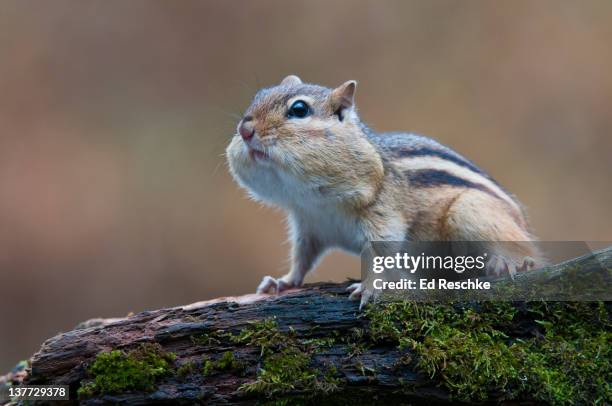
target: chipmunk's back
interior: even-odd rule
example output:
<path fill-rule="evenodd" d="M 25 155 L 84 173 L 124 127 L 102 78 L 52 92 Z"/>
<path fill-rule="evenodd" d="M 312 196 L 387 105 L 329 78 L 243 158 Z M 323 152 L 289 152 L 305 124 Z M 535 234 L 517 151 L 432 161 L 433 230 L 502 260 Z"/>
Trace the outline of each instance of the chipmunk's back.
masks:
<path fill-rule="evenodd" d="M 431 138 L 411 133 L 395 132 L 380 133 L 378 134 L 368 131 L 368 137 L 384 156 L 388 158 L 414 185 L 423 187 L 450 186 L 478 189 L 506 201 L 520 210 L 522 210 L 515 198 L 487 173 L 472 162 L 455 151 Z"/>

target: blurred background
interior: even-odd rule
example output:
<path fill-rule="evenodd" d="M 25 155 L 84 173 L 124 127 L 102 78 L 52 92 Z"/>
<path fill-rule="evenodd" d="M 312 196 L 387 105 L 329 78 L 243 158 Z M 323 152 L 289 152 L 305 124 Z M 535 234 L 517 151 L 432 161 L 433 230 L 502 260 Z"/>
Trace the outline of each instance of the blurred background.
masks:
<path fill-rule="evenodd" d="M 281 275 L 286 271 L 287 245 L 282 213 L 250 202 L 229 176 L 223 155 L 239 116 L 259 87 L 273 85 L 292 72 L 305 80 L 333 87 L 349 79 L 359 80 L 357 103 L 363 119 L 378 131 L 408 130 L 433 136 L 475 161 L 520 198 L 527 207 L 536 234 L 543 240 L 612 240 L 612 2 L 606 1 L 333 1 L 63 1 L 43 2 L 8 0 L 0 2 L 0 373 L 37 350 L 43 340 L 91 317 L 107 317 L 253 291 L 264 274 Z M 359 260 L 339 252 L 328 256 L 309 280 L 338 280 L 359 275 Z"/>

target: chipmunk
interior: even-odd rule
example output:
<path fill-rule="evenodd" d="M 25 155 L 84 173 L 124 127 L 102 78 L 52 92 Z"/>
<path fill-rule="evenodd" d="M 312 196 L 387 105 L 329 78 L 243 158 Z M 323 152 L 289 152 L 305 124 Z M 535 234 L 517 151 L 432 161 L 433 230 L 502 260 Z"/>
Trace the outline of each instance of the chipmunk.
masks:
<path fill-rule="evenodd" d="M 280 207 L 287 212 L 292 246 L 290 272 L 279 278 L 265 276 L 257 289 L 257 293 L 276 293 L 301 286 L 306 275 L 327 250 L 336 247 L 358 255 L 369 241 L 502 241 L 519 242 L 492 258 L 487 265 L 488 274 L 514 273 L 536 267 L 539 253 L 533 241 L 522 206 L 494 180 L 470 161 L 433 139 L 409 133 L 376 133 L 360 120 L 354 102 L 357 82 L 352 79 L 333 89 L 317 85 L 304 83 L 297 76 L 289 75 L 278 85 L 260 90 L 244 114 L 226 151 L 231 175 L 255 200 Z M 350 298 L 368 301 L 363 285 L 358 283 L 349 286 Z"/>

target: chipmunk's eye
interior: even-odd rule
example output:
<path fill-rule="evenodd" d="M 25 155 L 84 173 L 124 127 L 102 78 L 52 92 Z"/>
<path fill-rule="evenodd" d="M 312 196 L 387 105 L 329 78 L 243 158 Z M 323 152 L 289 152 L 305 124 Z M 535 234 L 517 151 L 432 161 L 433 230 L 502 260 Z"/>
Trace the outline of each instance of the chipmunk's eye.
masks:
<path fill-rule="evenodd" d="M 297 100 L 292 104 L 287 113 L 287 118 L 304 118 L 311 114 L 311 111 L 309 107 L 305 102 L 301 100 Z"/>

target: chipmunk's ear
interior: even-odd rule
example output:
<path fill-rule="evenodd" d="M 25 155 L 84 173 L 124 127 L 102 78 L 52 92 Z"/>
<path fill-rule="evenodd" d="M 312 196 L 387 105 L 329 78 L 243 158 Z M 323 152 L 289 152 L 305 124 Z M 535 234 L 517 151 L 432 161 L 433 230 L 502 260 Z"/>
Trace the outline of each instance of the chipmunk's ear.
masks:
<path fill-rule="evenodd" d="M 338 87 L 332 90 L 330 98 L 334 114 L 338 115 L 339 119 L 342 120 L 343 118 L 343 110 L 350 108 L 354 105 L 354 97 L 356 89 L 357 83 L 355 80 L 351 80 L 344 83 Z"/>
<path fill-rule="evenodd" d="M 282 80 L 281 85 L 291 86 L 292 85 L 297 85 L 302 84 L 302 82 L 300 78 L 298 76 L 294 75 L 289 75 Z"/>

